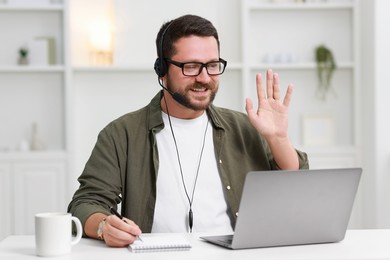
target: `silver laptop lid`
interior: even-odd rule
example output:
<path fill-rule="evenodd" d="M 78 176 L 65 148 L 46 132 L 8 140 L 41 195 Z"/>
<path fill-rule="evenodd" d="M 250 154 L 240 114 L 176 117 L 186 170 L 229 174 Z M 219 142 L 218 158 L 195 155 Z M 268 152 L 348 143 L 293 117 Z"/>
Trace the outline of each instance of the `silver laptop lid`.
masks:
<path fill-rule="evenodd" d="M 359 182 L 362 170 L 361 168 L 349 168 L 347 169 L 334 169 L 314 170 L 249 172 L 246 178 L 240 204 L 240 208 L 232 244 L 232 248 L 243 248 L 277 246 L 334 242 L 341 241 L 345 235 Z"/>

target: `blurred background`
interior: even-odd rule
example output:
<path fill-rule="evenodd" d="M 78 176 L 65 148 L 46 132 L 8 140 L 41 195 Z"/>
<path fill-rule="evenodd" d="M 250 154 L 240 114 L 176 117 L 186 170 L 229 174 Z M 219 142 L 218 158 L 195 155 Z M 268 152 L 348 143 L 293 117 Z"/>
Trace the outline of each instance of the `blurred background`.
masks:
<path fill-rule="evenodd" d="M 155 38 L 160 27 L 163 23 L 185 14 L 198 14 L 212 21 L 219 32 L 221 47 L 221 57 L 229 61 L 226 71 L 220 78 L 220 89 L 214 104 L 244 112 L 245 97 L 256 100 L 255 73 L 264 73 L 269 67 L 279 74 L 283 92 L 289 83 L 294 83 L 294 93 L 290 108 L 289 132 L 295 146 L 309 154 L 311 168 L 363 167 L 363 174 L 350 223 L 350 228 L 390 228 L 390 144 L 388 116 L 390 90 L 387 80 L 390 38 L 386 25 L 390 23 L 390 0 L 202 0 L 195 1 L 181 0 L 147 1 L 123 0 L 0 0 L 0 31 L 2 46 L 0 50 L 0 196 L 0 240 L 11 234 L 34 234 L 34 213 L 46 211 L 64 211 L 78 185 L 77 178 L 81 173 L 95 143 L 99 131 L 112 120 L 126 113 L 144 107 L 160 89 L 153 66 L 156 56 Z"/>

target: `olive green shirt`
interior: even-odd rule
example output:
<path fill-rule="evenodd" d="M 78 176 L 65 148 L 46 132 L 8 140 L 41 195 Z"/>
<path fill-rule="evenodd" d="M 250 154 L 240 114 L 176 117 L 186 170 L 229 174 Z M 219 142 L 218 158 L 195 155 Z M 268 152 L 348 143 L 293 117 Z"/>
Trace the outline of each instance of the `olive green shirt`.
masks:
<path fill-rule="evenodd" d="M 156 198 L 156 182 L 159 165 L 159 159 L 156 138 L 156 134 L 164 128 L 160 103 L 163 92 L 159 92 L 151 101 L 149 105 L 137 111 L 131 112 L 115 120 L 106 126 L 99 134 L 98 139 L 84 170 L 78 180 L 80 185 L 68 207 L 68 211 L 81 220 L 83 226 L 90 215 L 99 212 L 110 215 L 109 207 L 122 202 L 122 215 L 136 222 L 144 233 L 151 232 L 153 221 Z M 275 170 L 279 169 L 266 142 L 251 124 L 247 116 L 243 113 L 217 107 L 212 105 L 206 110 L 212 123 L 215 154 L 217 165 L 229 208 L 233 217 L 234 226 L 246 173 L 255 170 Z M 300 169 L 309 167 L 307 155 L 297 150 Z"/>

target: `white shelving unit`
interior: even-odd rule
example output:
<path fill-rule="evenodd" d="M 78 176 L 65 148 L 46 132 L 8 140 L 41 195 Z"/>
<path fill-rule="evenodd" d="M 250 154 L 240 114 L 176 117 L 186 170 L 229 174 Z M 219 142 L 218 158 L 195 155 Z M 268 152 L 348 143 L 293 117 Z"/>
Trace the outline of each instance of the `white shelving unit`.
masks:
<path fill-rule="evenodd" d="M 270 68 L 279 73 L 282 88 L 285 88 L 289 83 L 293 83 L 294 89 L 293 99 L 290 108 L 290 123 L 289 128 L 292 139 L 297 147 L 309 153 L 312 168 L 350 167 L 360 165 L 360 139 L 359 102 L 360 98 L 359 61 L 359 47 L 358 43 L 359 31 L 359 1 L 350 0 L 305 2 L 306 3 L 260 0 L 243 0 L 241 12 L 242 20 L 243 80 L 243 96 L 256 97 L 254 86 L 255 74 Z M 317 77 L 314 49 L 322 44 L 331 49 L 335 58 L 337 67 L 332 80 L 332 89 L 324 100 L 316 99 Z M 320 145 L 312 145 L 305 143 L 303 123 L 305 117 L 311 117 L 319 120 L 324 117 L 331 121 L 334 137 L 328 144 Z M 320 123 L 316 129 L 320 135 L 324 129 Z"/>
<path fill-rule="evenodd" d="M 67 193 L 68 147 L 68 128 L 69 116 L 68 112 L 70 71 L 68 55 L 67 14 L 67 0 L 57 1 L 49 1 L 45 4 L 36 4 L 32 2 L 18 3 L 9 0 L 0 2 L 0 32 L 2 36 L 2 47 L 0 51 L 0 117 L 2 122 L 0 132 L 0 181 L 4 189 L 0 190 L 0 201 L 4 206 L 2 211 L 8 213 L 0 215 L 0 239 L 10 234 L 34 234 L 34 214 L 43 211 L 65 211 Z M 29 56 L 33 55 L 31 45 L 37 37 L 49 37 L 54 39 L 55 45 L 54 53 L 55 57 L 55 63 L 44 62 L 31 59 L 28 65 L 18 65 L 18 49 L 27 46 L 30 50 Z M 38 134 L 47 149 L 41 150 L 32 150 L 28 147 L 31 142 L 32 128 L 33 123 L 37 124 Z"/>
<path fill-rule="evenodd" d="M 68 71 L 67 48 L 66 2 L 53 1 L 53 4 L 48 0 L 46 5 L 29 3 L 24 4 L 18 3 L 13 4 L 12 0 L 0 2 L 0 34 L 7 36 L 2 39 L 2 47 L 0 51 L 0 80 L 2 92 L 8 94 L 0 96 L 0 102 L 8 109 L 3 109 L 0 113 L 3 122 L 2 133 L 0 137 L 0 152 L 17 150 L 20 141 L 29 139 L 29 131 L 32 123 L 36 122 L 39 130 L 49 150 L 67 150 L 66 130 L 66 112 Z M 30 64 L 24 65 L 18 65 L 18 49 L 27 45 L 30 50 L 29 56 L 34 55 L 32 46 L 38 37 L 49 37 L 55 40 L 54 48 L 55 64 L 50 64 L 39 61 L 30 60 Z"/>

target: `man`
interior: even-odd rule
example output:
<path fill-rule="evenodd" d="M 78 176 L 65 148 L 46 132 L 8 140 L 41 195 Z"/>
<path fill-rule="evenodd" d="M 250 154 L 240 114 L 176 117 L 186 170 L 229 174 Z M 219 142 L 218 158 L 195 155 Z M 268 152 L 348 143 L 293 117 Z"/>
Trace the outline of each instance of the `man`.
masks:
<path fill-rule="evenodd" d="M 255 110 L 250 99 L 245 100 L 247 115 L 212 105 L 219 87 L 219 75 L 225 71 L 226 63 L 220 56 L 219 38 L 216 29 L 208 20 L 195 15 L 185 15 L 163 25 L 157 35 L 156 44 L 158 56 L 154 67 L 163 90 L 155 96 L 147 106 L 137 111 L 129 113 L 112 122 L 101 131 L 96 144 L 79 180 L 80 184 L 67 210 L 82 220 L 85 236 L 103 239 L 107 245 L 119 247 L 133 243 L 142 232 L 233 232 L 245 176 L 248 171 L 309 168 L 306 154 L 294 149 L 288 137 L 288 108 L 292 93 L 292 85 L 288 86 L 285 98 L 281 100 L 278 75 L 268 70 L 264 89 L 262 76 L 258 73 L 256 80 L 259 107 Z M 121 202 L 123 220 L 111 214 L 109 208 L 116 205 Z"/>

